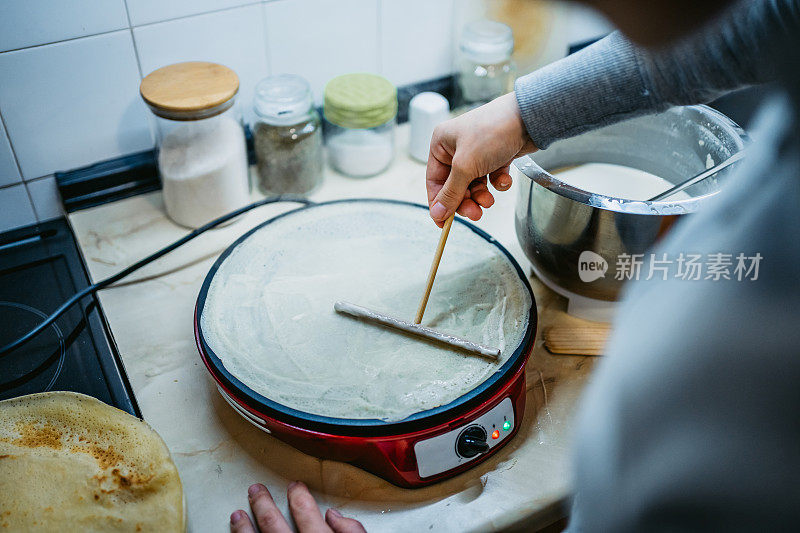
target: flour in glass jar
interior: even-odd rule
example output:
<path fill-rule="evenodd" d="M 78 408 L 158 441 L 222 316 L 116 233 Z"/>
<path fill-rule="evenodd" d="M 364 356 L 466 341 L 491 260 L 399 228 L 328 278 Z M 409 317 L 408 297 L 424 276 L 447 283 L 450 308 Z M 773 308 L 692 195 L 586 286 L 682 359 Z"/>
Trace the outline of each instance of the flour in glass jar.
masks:
<path fill-rule="evenodd" d="M 189 227 L 197 228 L 214 219 L 247 204 L 249 200 L 248 169 L 245 142 L 241 126 L 235 119 L 224 114 L 210 119 L 184 122 L 167 133 L 162 141 L 158 157 L 158 162 L 162 180 L 164 202 L 169 216 L 177 223 Z"/>

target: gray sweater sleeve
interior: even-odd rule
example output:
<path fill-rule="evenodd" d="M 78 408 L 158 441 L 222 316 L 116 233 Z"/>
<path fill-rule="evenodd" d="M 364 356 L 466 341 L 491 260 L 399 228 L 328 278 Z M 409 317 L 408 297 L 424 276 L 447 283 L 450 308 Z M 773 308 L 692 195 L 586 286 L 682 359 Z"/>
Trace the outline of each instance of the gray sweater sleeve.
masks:
<path fill-rule="evenodd" d="M 769 44 L 788 18 L 797 17 L 797 2 L 790 0 L 751 0 L 738 3 L 698 33 L 667 48 L 651 51 L 638 48 L 617 32 L 578 52 L 518 79 L 515 85 L 516 96 L 526 128 L 534 144 L 541 149 L 547 148 L 552 142 L 631 117 L 664 110 L 674 105 L 705 103 L 736 88 L 772 80 L 775 72 L 763 58 L 772 51 Z"/>

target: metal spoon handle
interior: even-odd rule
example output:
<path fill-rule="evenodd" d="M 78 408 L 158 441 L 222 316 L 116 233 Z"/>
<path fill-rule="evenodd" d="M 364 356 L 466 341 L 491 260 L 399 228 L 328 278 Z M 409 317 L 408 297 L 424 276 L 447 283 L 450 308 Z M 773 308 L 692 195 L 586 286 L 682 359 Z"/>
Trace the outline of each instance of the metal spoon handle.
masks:
<path fill-rule="evenodd" d="M 742 159 L 745 154 L 745 150 L 740 150 L 721 163 L 700 173 L 669 189 L 649 199 L 648 201 L 658 201 L 663 200 L 677 193 L 682 191 L 691 186 L 715 174 Z"/>

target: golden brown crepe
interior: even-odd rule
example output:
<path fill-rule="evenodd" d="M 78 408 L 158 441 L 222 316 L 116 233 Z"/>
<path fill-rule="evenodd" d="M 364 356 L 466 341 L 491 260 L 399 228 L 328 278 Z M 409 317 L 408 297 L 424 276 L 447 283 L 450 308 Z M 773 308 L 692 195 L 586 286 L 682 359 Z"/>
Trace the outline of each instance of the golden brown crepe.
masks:
<path fill-rule="evenodd" d="M 182 488 L 177 469 L 164 442 L 156 432 L 141 420 L 88 396 L 70 392 L 48 392 L 0 401 L 0 531 L 152 531 L 179 532 L 185 529 Z"/>

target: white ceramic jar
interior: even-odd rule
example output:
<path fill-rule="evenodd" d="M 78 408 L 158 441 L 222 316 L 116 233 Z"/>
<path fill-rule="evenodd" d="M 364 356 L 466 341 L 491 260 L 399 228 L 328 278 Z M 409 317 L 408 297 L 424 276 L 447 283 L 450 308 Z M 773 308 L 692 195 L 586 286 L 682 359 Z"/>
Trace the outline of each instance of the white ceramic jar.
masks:
<path fill-rule="evenodd" d="M 435 92 L 423 92 L 414 96 L 409 103 L 409 121 L 410 125 L 409 148 L 409 154 L 418 161 L 427 162 L 430 150 L 431 139 L 436 126 L 450 118 L 450 109 L 448 100 L 440 94 Z"/>

